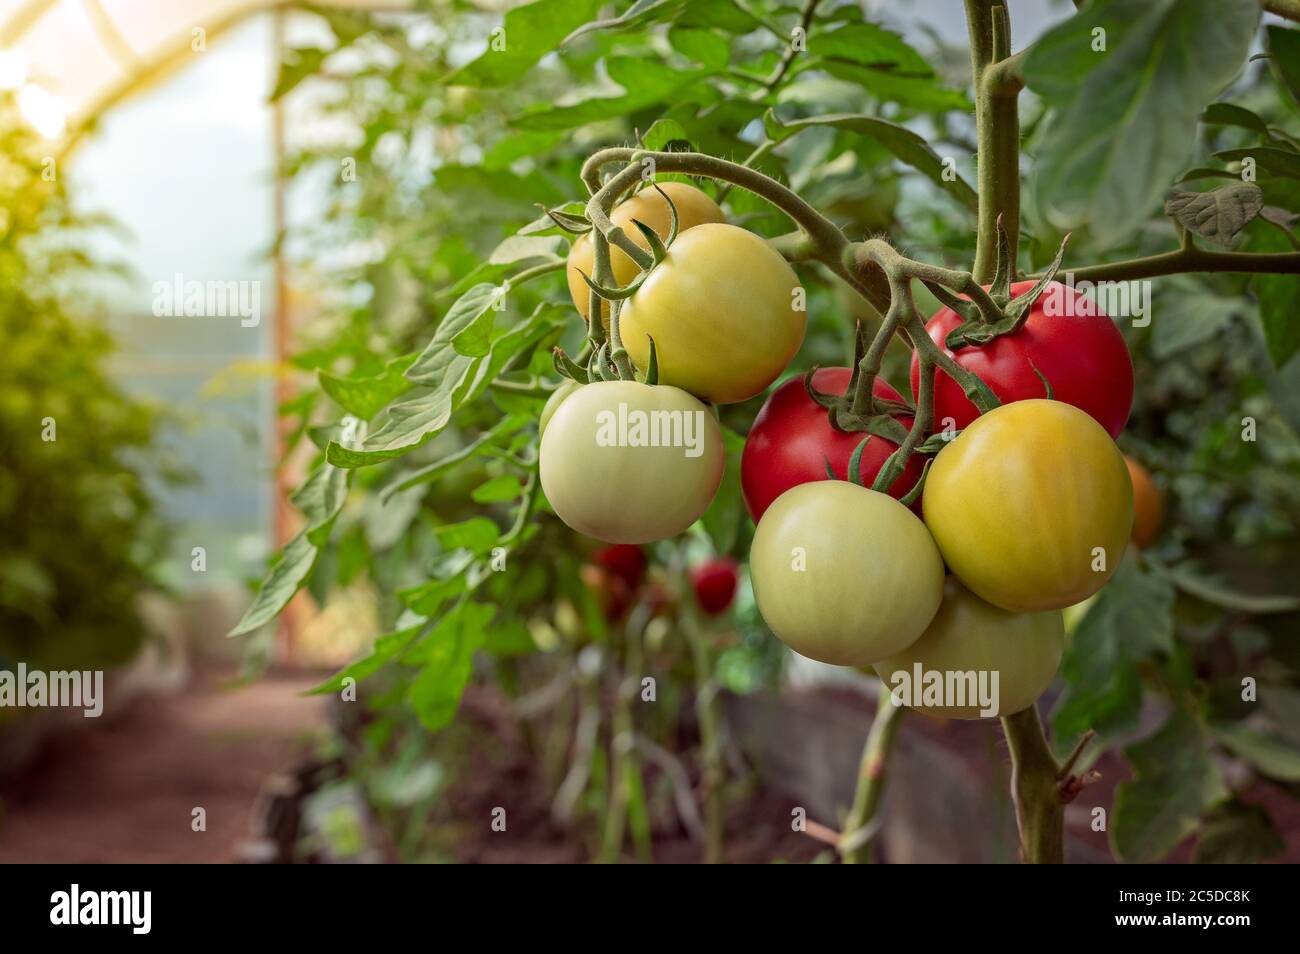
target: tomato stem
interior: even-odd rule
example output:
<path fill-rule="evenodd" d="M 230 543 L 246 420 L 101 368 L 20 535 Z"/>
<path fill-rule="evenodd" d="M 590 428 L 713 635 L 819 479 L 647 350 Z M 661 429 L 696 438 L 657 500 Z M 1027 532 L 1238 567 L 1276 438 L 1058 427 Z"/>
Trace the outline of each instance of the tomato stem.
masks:
<path fill-rule="evenodd" d="M 1001 722 L 1012 758 L 1012 791 L 1021 843 L 1021 860 L 1026 863 L 1062 863 L 1064 859 L 1064 806 L 1058 786 L 1062 768 L 1051 753 L 1036 705 L 1002 718 Z"/>
<path fill-rule="evenodd" d="M 880 685 L 876 713 L 863 748 L 853 802 L 845 821 L 838 845 L 844 864 L 868 863 L 873 860 L 873 844 L 879 828 L 878 815 L 887 775 L 887 764 L 904 712 L 903 707 L 894 704 L 889 690 L 882 681 Z"/>

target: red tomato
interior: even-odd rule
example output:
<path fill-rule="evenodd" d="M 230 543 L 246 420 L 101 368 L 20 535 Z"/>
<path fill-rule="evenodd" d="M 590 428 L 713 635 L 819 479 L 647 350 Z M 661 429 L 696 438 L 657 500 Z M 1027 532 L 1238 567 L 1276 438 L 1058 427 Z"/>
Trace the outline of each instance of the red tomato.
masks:
<path fill-rule="evenodd" d="M 771 394 L 755 418 L 745 444 L 741 465 L 742 491 L 749 513 L 756 523 L 773 501 L 792 486 L 827 479 L 826 464 L 828 459 L 837 477 L 847 480 L 849 457 L 867 434 L 836 431 L 829 423 L 826 411 L 808 396 L 801 375 L 784 383 Z M 872 434 L 859 463 L 862 479 L 868 488 L 888 456 L 898 448 L 896 444 Z M 843 394 L 853 373 L 849 367 L 819 368 L 812 380 L 818 391 Z M 900 498 L 913 488 L 924 466 L 920 455 L 912 455 L 904 472 L 889 490 L 891 497 Z M 879 376 L 874 380 L 873 393 L 878 397 L 901 402 L 899 394 Z M 909 416 L 899 419 L 905 428 L 913 423 Z"/>
<path fill-rule="evenodd" d="M 718 615 L 727 610 L 733 602 L 737 585 L 737 560 L 730 558 L 720 558 L 707 561 L 691 568 L 690 575 L 697 601 L 704 612 L 709 615 Z"/>
<path fill-rule="evenodd" d="M 593 555 L 593 561 L 608 572 L 625 583 L 633 591 L 640 585 L 646 569 L 647 560 L 642 546 L 629 544 L 617 544 L 598 549 Z"/>
<path fill-rule="evenodd" d="M 981 378 L 1004 403 L 1048 396 L 1035 368 L 1051 383 L 1054 399 L 1081 408 L 1101 424 L 1114 439 L 1128 420 L 1134 393 L 1133 365 L 1122 334 L 1116 324 L 1080 293 L 1058 283 L 1050 283 L 1031 308 L 1028 319 L 1018 331 L 998 337 L 983 346 L 966 346 L 953 355 L 958 364 Z M 979 413 L 955 382 L 941 371 L 935 376 L 935 428 L 942 429 L 950 417 L 958 429 L 968 426 Z M 960 316 L 945 306 L 926 325 L 931 338 L 941 347 L 950 331 L 961 323 Z M 919 361 L 914 355 L 911 370 L 911 387 L 915 398 L 919 383 Z M 1034 281 L 1012 284 L 1013 297 L 1033 287 Z"/>

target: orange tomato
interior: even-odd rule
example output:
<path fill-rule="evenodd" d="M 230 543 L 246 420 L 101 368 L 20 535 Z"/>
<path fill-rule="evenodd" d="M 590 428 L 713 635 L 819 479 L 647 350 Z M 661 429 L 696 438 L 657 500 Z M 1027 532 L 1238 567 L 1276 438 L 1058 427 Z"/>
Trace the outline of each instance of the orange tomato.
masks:
<path fill-rule="evenodd" d="M 1142 464 L 1125 454 L 1124 458 L 1128 469 L 1134 493 L 1134 524 L 1132 534 L 1132 542 L 1140 549 L 1144 549 L 1152 543 L 1162 527 L 1164 515 L 1164 501 L 1162 493 L 1153 481 L 1150 474 Z"/>

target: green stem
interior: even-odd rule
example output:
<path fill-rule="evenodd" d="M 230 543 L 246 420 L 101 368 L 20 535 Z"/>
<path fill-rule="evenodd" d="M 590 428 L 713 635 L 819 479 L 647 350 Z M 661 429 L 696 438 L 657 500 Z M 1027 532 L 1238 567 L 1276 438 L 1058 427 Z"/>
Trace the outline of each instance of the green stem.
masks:
<path fill-rule="evenodd" d="M 1193 272 L 1228 272 L 1245 273 L 1300 274 L 1300 252 L 1256 253 L 1210 251 L 1189 244 L 1176 250 L 1151 256 L 1068 270 L 1075 281 L 1121 281 Z"/>
<path fill-rule="evenodd" d="M 1005 80 L 1015 64 L 992 73 L 994 65 L 1010 58 L 1010 27 L 1007 9 L 1000 0 L 966 0 L 967 18 L 971 38 L 973 83 L 976 97 L 977 167 L 979 196 L 976 257 L 973 273 L 980 284 L 992 281 L 995 273 L 998 247 L 997 226 L 1000 219 L 1013 255 L 1018 242 L 1020 183 L 1019 160 L 1018 86 Z"/>
<path fill-rule="evenodd" d="M 752 98 L 760 100 L 771 93 L 783 82 L 799 52 L 796 48 L 792 36 L 786 39 L 787 45 L 782 57 L 761 90 L 756 91 Z M 801 13 L 799 27 L 806 38 L 812 20 L 820 0 L 805 0 Z"/>
<path fill-rule="evenodd" d="M 690 607 L 683 614 L 683 630 L 692 654 L 695 684 L 695 703 L 700 732 L 702 766 L 701 797 L 704 806 L 705 842 L 705 864 L 724 863 L 725 819 L 723 801 L 724 769 L 721 742 L 721 719 L 718 707 L 718 685 L 713 676 L 713 661 L 707 636 L 700 628 L 698 614 Z"/>
<path fill-rule="evenodd" d="M 1064 807 L 1058 788 L 1061 769 L 1050 750 L 1036 706 L 1031 706 L 1023 711 L 1002 717 L 1001 721 L 1012 759 L 1012 791 L 1021 843 L 1021 860 L 1025 863 L 1043 864 L 1047 863 L 1058 864 L 1064 862 Z"/>
<path fill-rule="evenodd" d="M 876 833 L 874 828 L 886 781 L 888 761 L 904 712 L 903 707 L 893 704 L 890 691 L 881 683 L 876 714 L 862 752 L 853 803 L 843 825 L 842 860 L 844 864 L 869 863 L 873 857 L 873 847 Z"/>

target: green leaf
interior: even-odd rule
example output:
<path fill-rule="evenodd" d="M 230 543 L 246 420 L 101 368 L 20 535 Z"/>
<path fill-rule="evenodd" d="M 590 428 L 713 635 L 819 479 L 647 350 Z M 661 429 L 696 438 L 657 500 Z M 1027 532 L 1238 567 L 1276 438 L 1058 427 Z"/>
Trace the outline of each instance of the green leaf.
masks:
<path fill-rule="evenodd" d="M 415 360 L 416 355 L 410 354 L 387 361 L 383 372 L 375 376 L 340 377 L 322 370 L 317 373 L 322 390 L 349 413 L 364 421 L 369 421 L 392 401 L 411 388 L 411 382 L 405 378 L 405 372 Z"/>
<path fill-rule="evenodd" d="M 668 37 L 671 46 L 688 59 L 712 69 L 720 69 L 726 67 L 730 58 L 731 45 L 727 38 L 709 29 L 673 27 L 669 32 Z"/>
<path fill-rule="evenodd" d="M 594 98 L 569 106 L 540 105 L 514 119 L 511 124 L 519 129 L 544 130 L 570 129 L 607 119 L 622 117 L 651 105 L 675 99 L 681 91 L 693 86 L 710 73 L 706 70 L 682 70 L 650 59 L 622 57 L 608 59 L 606 65 L 609 78 L 626 90 L 623 96 Z"/>
<path fill-rule="evenodd" d="M 451 420 L 452 408 L 451 395 L 440 389 L 390 407 L 386 423 L 371 435 L 360 450 L 346 448 L 334 441 L 329 444 L 326 451 L 326 460 L 335 466 L 348 469 L 372 465 L 401 456 L 417 448 L 443 430 Z"/>
<path fill-rule="evenodd" d="M 1172 191 L 1165 200 L 1165 214 L 1174 217 L 1186 230 L 1222 245 L 1230 245 L 1236 236 L 1261 210 L 1264 202 L 1262 189 L 1253 183 L 1238 182 L 1226 184 L 1208 192 Z"/>
<path fill-rule="evenodd" d="M 473 457 L 483 448 L 499 443 L 502 438 L 509 437 L 534 421 L 533 417 L 520 414 L 510 414 L 462 448 L 416 470 L 404 472 L 381 493 L 384 500 L 393 495 L 421 483 L 432 481 L 461 463 Z"/>
<path fill-rule="evenodd" d="M 493 478 L 475 488 L 470 495 L 475 502 L 482 504 L 487 504 L 518 499 L 522 495 L 523 489 L 522 485 L 518 478 L 510 474 Z"/>
<path fill-rule="evenodd" d="M 1166 293 L 1168 305 L 1177 308 L 1179 322 L 1156 322 L 1152 330 L 1151 349 L 1153 358 L 1162 360 L 1213 338 L 1229 327 L 1234 317 L 1247 312 L 1248 304 L 1239 297 L 1226 297 L 1211 293 L 1203 285 L 1175 280 Z"/>
<path fill-rule="evenodd" d="M 1296 276 L 1260 274 L 1252 277 L 1251 284 L 1259 304 L 1259 315 L 1269 355 L 1275 368 L 1282 369 L 1300 350 L 1300 322 L 1295 319 L 1300 313 L 1300 282 Z M 1250 237 L 1250 252 L 1284 252 L 1292 250 L 1285 237 L 1277 229 L 1267 228 Z"/>
<path fill-rule="evenodd" d="M 1215 740 L 1262 775 L 1282 782 L 1293 783 L 1300 782 L 1300 748 L 1273 734 L 1255 730 L 1241 723 L 1212 725 L 1211 729 Z"/>
<path fill-rule="evenodd" d="M 744 438 L 724 426 L 722 432 L 726 459 L 722 481 L 712 502 L 701 518 L 704 529 L 712 540 L 717 554 L 729 553 L 735 545 L 741 522 L 746 516 L 740 482 L 740 460 L 744 445 Z"/>
<path fill-rule="evenodd" d="M 946 168 L 942 159 L 921 136 L 906 127 L 870 116 L 855 114 L 833 114 L 783 124 L 771 120 L 767 125 L 768 135 L 780 142 L 804 129 L 820 126 L 829 126 L 869 137 L 879 143 L 898 159 L 919 171 L 973 213 L 978 207 L 978 195 L 972 187 L 953 172 L 950 179 L 944 175 Z"/>
<path fill-rule="evenodd" d="M 316 74 L 320 69 L 324 61 L 333 51 L 312 47 L 286 48 L 282 54 L 276 83 L 269 98 L 269 102 L 276 102 L 295 88 L 304 80 Z"/>
<path fill-rule="evenodd" d="M 564 39 L 565 44 L 586 34 L 601 31 L 624 31 L 652 23 L 665 21 L 673 18 L 685 7 L 687 0 L 637 0 L 619 16 L 583 24 Z"/>
<path fill-rule="evenodd" d="M 485 628 L 496 612 L 491 606 L 466 602 L 461 604 L 446 615 L 420 644 L 412 658 L 419 661 L 421 669 L 408 690 L 407 697 L 422 724 L 430 731 L 439 731 L 455 716 L 472 672 L 474 655 L 485 642 Z"/>
<path fill-rule="evenodd" d="M 329 528 L 345 502 L 349 487 L 350 479 L 347 473 L 326 463 L 318 467 L 299 488 L 290 495 L 291 501 L 303 514 L 307 521 L 304 533 L 313 544 L 321 545 L 327 537 Z"/>
<path fill-rule="evenodd" d="M 898 34 L 871 23 L 850 23 L 830 32 L 818 32 L 809 38 L 808 51 L 816 56 L 833 58 L 900 75 L 919 77 L 932 77 L 934 73 L 928 61 Z"/>
<path fill-rule="evenodd" d="M 254 631 L 273 620 L 290 600 L 306 582 L 316 561 L 319 551 L 304 532 L 298 534 L 286 547 L 262 583 L 256 598 L 235 627 L 228 635 L 234 637 Z"/>
<path fill-rule="evenodd" d="M 394 632 L 379 636 L 372 645 L 370 654 L 344 667 L 324 682 L 310 690 L 311 694 L 337 693 L 344 688 L 344 680 L 349 678 L 358 683 L 378 671 L 389 662 L 397 658 L 425 628 L 428 621 L 421 617 L 413 624 Z"/>
<path fill-rule="evenodd" d="M 465 521 L 440 527 L 435 531 L 442 546 L 447 550 L 464 549 L 479 555 L 487 553 L 497 542 L 501 533 L 493 521 L 485 517 L 474 517 Z"/>
<path fill-rule="evenodd" d="M 1195 714 L 1176 709 L 1155 736 L 1125 748 L 1124 754 L 1134 769 L 1135 779 L 1117 785 L 1111 822 L 1111 843 L 1116 856 L 1128 863 L 1152 863 L 1160 860 L 1195 830 L 1204 811 L 1229 796 L 1229 792 L 1211 755 L 1205 728 Z"/>
<path fill-rule="evenodd" d="M 508 264 L 537 259 L 553 259 L 567 255 L 569 243 L 559 236 L 523 235 L 517 234 L 504 239 L 489 256 L 490 264 Z"/>
<path fill-rule="evenodd" d="M 964 92 L 945 86 L 939 78 L 933 76 L 921 77 L 894 73 L 862 66 L 856 63 L 833 59 L 824 59 L 818 64 L 834 77 L 853 83 L 861 87 L 877 100 L 895 103 L 907 108 L 925 112 L 941 112 L 953 110 L 968 111 L 974 107 Z M 811 68 L 811 62 L 804 68 Z"/>
<path fill-rule="evenodd" d="M 1102 733 L 1118 731 L 1134 724 L 1142 698 L 1137 663 L 1172 649 L 1174 591 L 1168 579 L 1157 570 L 1145 571 L 1136 558 L 1127 553 L 1114 576 L 1103 589 L 1067 644 L 1061 671 L 1067 685 L 1053 715 L 1054 735 L 1058 748 L 1067 751 L 1073 740 L 1090 728 Z"/>
<path fill-rule="evenodd" d="M 1227 125 L 1240 127 L 1264 135 L 1268 135 L 1268 127 L 1264 120 L 1252 111 L 1230 103 L 1220 102 L 1210 104 L 1201 116 L 1201 122 L 1210 125 Z"/>
<path fill-rule="evenodd" d="M 449 85 L 488 87 L 504 86 L 518 80 L 546 55 L 553 53 L 566 36 L 590 19 L 601 6 L 600 0 L 538 0 L 533 3 L 513 8 L 506 13 L 501 27 L 493 31 L 486 50 L 474 60 L 445 77 L 443 82 Z"/>
<path fill-rule="evenodd" d="M 1097 0 L 1039 38 L 1030 48 L 1024 67 L 1027 84 L 1053 108 L 1042 134 L 1035 180 L 1036 203 L 1052 226 L 1062 231 L 1088 227 L 1097 242 L 1120 241 L 1135 233 L 1192 154 L 1200 111 L 1241 71 L 1261 13 L 1257 0 Z M 1098 35 L 1106 40 L 1105 52 L 1093 48 Z"/>
<path fill-rule="evenodd" d="M 1294 101 L 1300 105 L 1300 30 L 1292 29 L 1276 25 L 1269 25 L 1266 30 L 1267 41 L 1271 66 L 1281 85 L 1289 91 Z"/>
<path fill-rule="evenodd" d="M 1257 169 L 1287 178 L 1300 179 L 1300 153 L 1274 146 L 1257 146 L 1224 150 L 1214 153 L 1214 157 L 1227 162 L 1238 162 L 1249 159 L 1253 159 Z"/>
<path fill-rule="evenodd" d="M 1195 850 L 1194 862 L 1198 864 L 1255 864 L 1273 859 L 1283 852 L 1285 845 L 1263 807 L 1234 800 L 1215 810 L 1206 820 Z"/>

